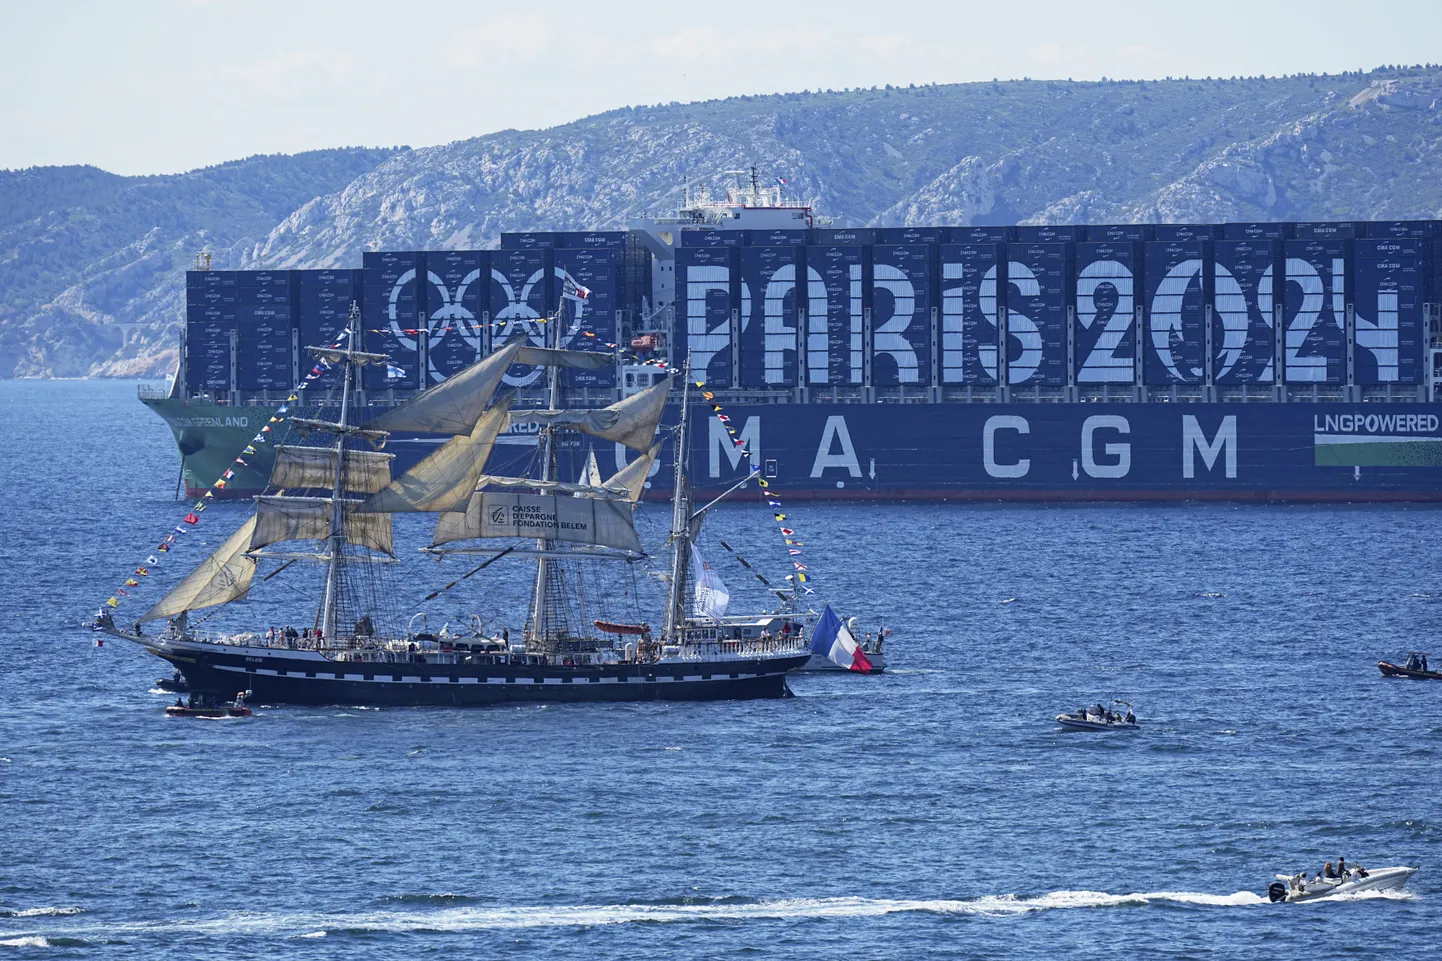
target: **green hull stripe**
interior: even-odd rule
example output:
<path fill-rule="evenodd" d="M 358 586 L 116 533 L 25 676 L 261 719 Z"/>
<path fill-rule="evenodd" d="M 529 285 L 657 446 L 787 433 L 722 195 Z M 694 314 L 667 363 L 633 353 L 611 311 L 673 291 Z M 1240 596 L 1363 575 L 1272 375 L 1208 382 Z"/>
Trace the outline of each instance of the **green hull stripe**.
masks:
<path fill-rule="evenodd" d="M 1442 444 L 1432 438 L 1405 441 L 1342 443 L 1320 443 L 1314 445 L 1315 465 L 1321 467 L 1433 467 L 1442 466 Z"/>

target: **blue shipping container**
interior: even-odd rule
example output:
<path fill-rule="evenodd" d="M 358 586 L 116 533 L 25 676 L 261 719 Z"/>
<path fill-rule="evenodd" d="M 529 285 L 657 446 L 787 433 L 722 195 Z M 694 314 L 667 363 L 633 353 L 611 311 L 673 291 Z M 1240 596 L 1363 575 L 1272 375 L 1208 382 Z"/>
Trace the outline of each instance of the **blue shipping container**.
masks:
<path fill-rule="evenodd" d="M 875 230 L 871 228 L 816 228 L 813 233 L 813 243 L 819 246 L 840 245 L 871 245 L 876 242 Z"/>
<path fill-rule="evenodd" d="M 1075 242 L 1083 239 L 1086 228 L 1080 225 L 1020 225 L 1015 228 L 1014 242 L 1025 244 Z"/>
<path fill-rule="evenodd" d="M 500 250 L 528 250 L 551 249 L 559 246 L 559 235 L 554 232 L 523 232 L 519 233 L 502 233 L 500 239 Z"/>
<path fill-rule="evenodd" d="M 1144 242 L 1152 239 L 1151 225 L 1141 224 L 1087 225 L 1084 232 L 1086 242 L 1103 243 Z"/>
<path fill-rule="evenodd" d="M 1251 222 L 1247 223 L 1228 223 L 1222 225 L 1222 240 L 1243 240 L 1258 241 L 1291 239 L 1291 224 L 1282 222 Z"/>
<path fill-rule="evenodd" d="M 746 232 L 739 230 L 694 229 L 681 230 L 680 241 L 681 248 L 728 247 L 744 246 L 746 242 Z"/>
<path fill-rule="evenodd" d="M 875 231 L 876 243 L 898 245 L 938 245 L 950 242 L 950 227 L 898 227 L 896 228 L 879 228 Z"/>
<path fill-rule="evenodd" d="M 211 271 L 191 270 L 186 272 L 186 282 L 187 290 L 195 290 L 219 287 L 229 287 L 233 288 L 237 286 L 236 272 L 232 271 L 210 270 Z"/>
<path fill-rule="evenodd" d="M 1218 226 L 1211 224 L 1157 224 L 1152 226 L 1152 240 L 1156 242 L 1175 243 L 1216 239 L 1219 233 Z"/>

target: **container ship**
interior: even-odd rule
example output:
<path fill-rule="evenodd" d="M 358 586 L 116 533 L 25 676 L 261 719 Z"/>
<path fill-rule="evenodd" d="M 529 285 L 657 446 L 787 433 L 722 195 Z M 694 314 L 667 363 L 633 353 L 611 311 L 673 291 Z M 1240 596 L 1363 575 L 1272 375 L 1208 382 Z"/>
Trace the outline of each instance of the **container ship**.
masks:
<path fill-rule="evenodd" d="M 363 253 L 359 269 L 190 271 L 180 365 L 168 390 L 141 389 L 140 399 L 170 424 L 191 496 L 210 489 L 310 370 L 305 348 L 335 342 L 355 304 L 363 317 L 365 349 L 391 358 L 367 369 L 357 417 L 376 417 L 518 337 L 544 344 L 545 317 L 564 317 L 566 346 L 612 352 L 614 363 L 567 372 L 569 395 L 592 402 L 618 402 L 688 360 L 716 412 L 689 444 L 697 482 L 725 485 L 747 476 L 748 460 L 792 499 L 892 500 L 1385 502 L 1442 500 L 1442 310 L 1442 221 L 838 228 L 750 173 L 717 191 L 690 186 L 682 210 L 619 230 L 502 233 L 498 249 Z M 579 475 L 593 457 L 604 474 L 619 470 L 635 452 L 578 436 L 562 452 Z M 517 410 L 545 405 L 540 368 L 516 364 L 504 376 Z M 230 497 L 259 493 L 271 468 L 269 446 L 260 446 L 223 490 Z M 500 462 L 535 456 L 534 425 L 517 420 L 491 456 Z M 398 434 L 388 441 L 401 472 L 432 449 L 436 439 Z M 670 497 L 669 450 L 654 463 L 646 497 Z M 319 411 L 332 402 L 326 373 L 309 385 L 301 405 Z"/>

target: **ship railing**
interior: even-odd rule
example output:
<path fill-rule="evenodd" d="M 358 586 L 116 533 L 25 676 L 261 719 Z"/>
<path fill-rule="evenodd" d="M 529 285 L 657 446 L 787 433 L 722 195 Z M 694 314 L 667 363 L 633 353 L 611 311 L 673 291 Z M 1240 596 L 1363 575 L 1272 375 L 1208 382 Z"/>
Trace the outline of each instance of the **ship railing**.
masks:
<path fill-rule="evenodd" d="M 139 400 L 162 400 L 170 397 L 170 393 L 168 389 L 160 388 L 147 384 L 142 384 L 137 386 L 137 395 Z"/>
<path fill-rule="evenodd" d="M 710 661 L 731 660 L 741 657 L 763 658 L 801 655 L 806 652 L 806 643 L 799 638 L 778 638 L 756 639 L 744 638 L 713 641 L 685 641 L 679 644 L 664 644 L 662 650 L 662 661 Z"/>

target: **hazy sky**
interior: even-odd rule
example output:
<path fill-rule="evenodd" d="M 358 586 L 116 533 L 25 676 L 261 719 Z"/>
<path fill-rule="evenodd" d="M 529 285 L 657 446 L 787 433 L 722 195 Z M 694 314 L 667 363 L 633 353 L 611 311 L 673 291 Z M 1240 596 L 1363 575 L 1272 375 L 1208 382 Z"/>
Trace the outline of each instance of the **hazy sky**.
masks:
<path fill-rule="evenodd" d="M 808 89 L 1019 78 L 1153 78 L 1332 72 L 1396 63 L 1442 62 L 1442 2 L 1327 0 L 1296 2 L 1049 0 L 809 2 L 508 2 L 265 2 L 186 0 L 48 3 L 0 0 L 0 168 L 85 163 L 126 174 L 173 172 L 250 155 L 348 145 L 434 145 L 503 129 L 551 126 L 620 106 Z"/>

